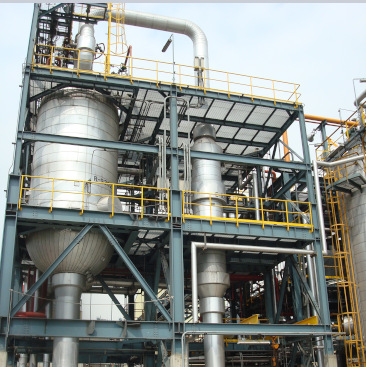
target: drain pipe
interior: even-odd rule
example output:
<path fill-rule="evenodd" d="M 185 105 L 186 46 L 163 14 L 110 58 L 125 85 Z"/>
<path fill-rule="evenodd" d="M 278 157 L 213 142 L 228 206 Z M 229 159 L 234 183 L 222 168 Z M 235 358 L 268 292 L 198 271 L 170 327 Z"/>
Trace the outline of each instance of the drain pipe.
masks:
<path fill-rule="evenodd" d="M 325 228 L 324 219 L 322 208 L 321 194 L 319 178 L 318 173 L 318 166 L 329 167 L 329 168 L 337 166 L 344 164 L 351 163 L 359 160 L 363 160 L 365 158 L 362 156 L 357 156 L 343 159 L 332 162 L 326 162 L 313 160 L 313 167 L 314 179 L 316 198 L 317 209 L 319 220 L 319 227 L 322 245 L 322 254 L 326 256 L 328 252 L 327 248 Z"/>
<path fill-rule="evenodd" d="M 124 24 L 129 25 L 146 28 L 187 35 L 193 41 L 194 57 L 194 65 L 199 65 L 199 67 L 203 67 L 205 75 L 205 87 L 209 89 L 209 71 L 208 42 L 205 34 L 196 24 L 188 20 L 141 12 L 129 10 L 121 11 L 114 11 L 112 13 L 112 21 L 117 18 L 124 17 Z M 102 9 L 93 11 L 93 16 L 104 16 L 106 12 Z M 108 20 L 108 14 L 107 12 L 105 20 Z M 197 78 L 200 71 L 199 70 L 196 73 Z"/>

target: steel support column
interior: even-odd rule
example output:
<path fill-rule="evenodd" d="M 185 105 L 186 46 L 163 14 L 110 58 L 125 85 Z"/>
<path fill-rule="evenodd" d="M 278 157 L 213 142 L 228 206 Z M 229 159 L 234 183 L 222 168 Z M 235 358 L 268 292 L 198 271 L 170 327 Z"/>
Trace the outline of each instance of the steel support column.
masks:
<path fill-rule="evenodd" d="M 330 325 L 330 315 L 324 266 L 324 261 L 322 253 L 322 244 L 319 237 L 314 242 L 314 249 L 316 253 L 315 261 L 318 284 L 318 299 L 320 307 L 320 311 L 322 320 L 325 325 Z M 300 112 L 299 117 L 299 121 L 303 150 L 304 163 L 309 167 L 306 173 L 306 179 L 308 190 L 308 201 L 311 202 L 312 208 L 313 222 L 315 227 L 318 228 L 319 219 L 317 214 L 313 180 L 311 168 L 311 162 L 306 130 L 304 114 L 301 106 L 299 106 Z M 333 358 L 333 345 L 331 336 L 324 336 L 324 353 L 327 360 L 331 355 Z M 317 175 L 317 172 L 313 173 Z"/>
<path fill-rule="evenodd" d="M 172 339 L 171 362 L 171 366 L 181 366 L 181 357 L 182 347 L 180 338 L 175 338 L 177 330 L 175 330 L 176 324 L 184 323 L 184 276 L 183 253 L 183 244 L 182 223 L 181 212 L 182 204 L 181 192 L 179 189 L 179 160 L 178 137 L 178 124 L 177 101 L 176 91 L 174 89 L 169 99 L 170 105 L 170 149 L 171 171 L 171 189 L 170 193 L 171 197 L 171 214 L 170 243 L 169 252 L 170 288 L 172 298 L 171 305 L 171 311 L 174 323 Z"/>

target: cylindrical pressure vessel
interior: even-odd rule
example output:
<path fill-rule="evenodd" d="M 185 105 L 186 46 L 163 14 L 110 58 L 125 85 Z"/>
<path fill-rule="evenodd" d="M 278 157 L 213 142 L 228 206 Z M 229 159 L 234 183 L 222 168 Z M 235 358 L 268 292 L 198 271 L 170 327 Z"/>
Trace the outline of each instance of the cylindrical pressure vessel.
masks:
<path fill-rule="evenodd" d="M 223 297 L 226 290 L 230 284 L 229 275 L 226 271 L 226 257 L 224 251 L 208 249 L 200 253 L 198 257 L 198 272 L 197 276 L 198 292 L 200 299 L 200 311 L 204 322 L 211 323 L 221 323 L 223 315 L 225 310 Z M 192 190 L 197 192 L 193 194 L 192 205 L 194 214 L 204 217 L 223 217 L 223 210 L 222 206 L 225 205 L 225 187 L 221 177 L 221 163 L 213 160 L 199 159 L 192 159 Z M 216 134 L 213 126 L 208 124 L 201 124 L 196 126 L 193 132 L 193 136 L 195 141 L 191 150 L 205 152 L 222 153 L 221 147 L 215 142 Z M 204 341 L 205 362 L 206 366 L 217 367 L 225 367 L 225 353 L 223 335 L 206 335 Z"/>

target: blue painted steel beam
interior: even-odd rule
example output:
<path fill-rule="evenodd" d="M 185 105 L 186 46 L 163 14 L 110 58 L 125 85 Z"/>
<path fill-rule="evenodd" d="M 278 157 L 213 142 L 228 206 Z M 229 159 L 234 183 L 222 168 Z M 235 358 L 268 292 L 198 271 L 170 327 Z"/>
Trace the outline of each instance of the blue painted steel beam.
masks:
<path fill-rule="evenodd" d="M 153 340 L 158 340 L 171 339 L 172 335 L 172 323 L 167 322 L 145 321 L 128 321 L 124 323 L 96 320 L 93 334 L 88 333 L 89 320 L 66 320 L 44 319 L 35 319 L 13 318 L 9 327 L 9 336 L 37 337 L 69 337 L 99 339 L 115 339 L 119 340 L 126 339 Z M 224 333 L 236 335 L 287 336 L 291 337 L 328 335 L 332 335 L 330 325 L 259 324 L 229 324 L 185 323 L 184 330 L 189 336 L 189 333 Z M 1 323 L 0 335 L 5 335 L 7 332 L 6 320 Z M 178 332 L 176 338 L 181 337 Z"/>
<path fill-rule="evenodd" d="M 14 317 L 15 315 L 21 308 L 32 296 L 37 290 L 52 273 L 57 267 L 66 257 L 73 249 L 84 237 L 90 230 L 93 226 L 93 224 L 89 224 L 84 227 L 66 248 L 54 262 L 40 277 L 27 292 L 21 299 L 14 307 L 11 311 L 11 317 Z"/>
<path fill-rule="evenodd" d="M 318 303 L 315 298 L 306 280 L 306 279 L 300 269 L 293 256 L 289 256 L 290 260 L 292 264 L 293 269 L 296 271 L 304 289 L 305 289 L 307 295 L 312 305 L 316 311 L 321 321 L 321 315 Z"/>
<path fill-rule="evenodd" d="M 84 86 L 92 89 L 96 86 L 109 87 L 113 89 L 120 90 L 124 88 L 132 88 L 130 79 L 110 76 L 105 80 L 103 75 L 90 74 L 80 72 L 79 76 L 70 70 L 70 72 L 67 71 L 53 70 L 52 75 L 48 69 L 44 68 L 35 68 L 32 72 L 32 79 L 39 80 L 51 80 L 54 82 L 64 82 L 68 81 L 75 84 L 73 86 L 83 85 Z M 226 93 L 217 92 L 206 90 L 206 92 L 200 89 L 196 89 L 194 86 L 190 87 L 186 87 L 182 86 L 180 93 L 189 96 L 223 100 L 232 102 L 243 103 L 254 106 L 263 106 L 271 108 L 284 109 L 290 111 L 297 111 L 299 106 L 297 108 L 294 103 L 288 103 L 276 101 L 276 106 L 273 101 L 265 99 L 255 98 L 252 100 L 250 96 L 231 94 L 230 99 Z M 159 84 L 159 88 L 155 81 L 149 81 L 133 80 L 133 87 L 136 88 L 147 89 L 170 94 L 171 90 L 171 86 L 167 84 Z"/>
<path fill-rule="evenodd" d="M 110 141 L 94 139 L 89 139 L 77 137 L 72 137 L 56 135 L 31 132 L 18 132 L 18 139 L 22 139 L 26 141 L 38 142 L 37 141 L 62 144 L 67 144 L 83 146 L 89 146 L 99 148 L 112 149 L 124 151 L 132 151 L 151 154 L 158 154 L 159 150 L 157 146 L 143 144 L 131 143 L 116 141 Z M 303 171 L 309 169 L 309 165 L 298 162 L 289 162 L 281 160 L 273 160 L 244 156 L 222 153 L 216 153 L 195 151 L 191 151 L 191 157 L 200 159 L 215 160 L 235 164 L 240 164 L 250 166 L 270 166 L 274 168 L 279 168 Z M 179 157 L 184 157 L 183 149 L 178 149 L 178 153 Z M 167 147 L 167 154 L 171 154 L 171 149 Z"/>
<path fill-rule="evenodd" d="M 131 318 L 129 314 L 125 311 L 116 297 L 108 286 L 100 275 L 99 274 L 96 278 L 101 284 L 103 288 L 109 296 L 114 303 L 115 305 L 124 317 L 127 320 L 131 320 Z"/>
<path fill-rule="evenodd" d="M 18 212 L 18 223 L 27 223 L 37 225 L 38 222 L 53 224 L 68 225 L 85 225 L 89 223 L 108 225 L 117 229 L 123 227 L 131 229 L 162 230 L 170 230 L 170 222 L 160 221 L 152 221 L 144 215 L 143 219 L 139 220 L 137 215 L 131 218 L 130 214 L 116 213 L 111 219 L 108 213 L 103 213 L 95 211 L 85 211 L 83 215 L 79 215 L 79 211 L 70 209 L 53 208 L 52 213 L 49 212 L 47 207 L 37 207 L 23 206 L 21 211 Z M 187 233 L 191 232 L 213 234 L 228 234 L 239 236 L 263 237 L 275 239 L 292 240 L 300 240 L 306 242 L 311 242 L 318 238 L 319 234 L 317 230 L 310 232 L 305 228 L 294 228 L 290 227 L 288 231 L 286 227 L 266 225 L 263 229 L 261 224 L 251 223 L 240 223 L 238 228 L 234 222 L 214 221 L 212 225 L 207 220 L 190 220 L 186 219 L 182 226 L 183 232 Z"/>
<path fill-rule="evenodd" d="M 149 285 L 140 273 L 136 267 L 128 256 L 122 248 L 119 243 L 107 227 L 99 224 L 99 228 L 106 237 L 117 253 L 123 261 L 132 274 L 141 285 L 142 288 L 154 303 L 159 310 L 167 321 L 172 321 L 171 317 L 169 313 L 162 304 L 157 297 Z"/>

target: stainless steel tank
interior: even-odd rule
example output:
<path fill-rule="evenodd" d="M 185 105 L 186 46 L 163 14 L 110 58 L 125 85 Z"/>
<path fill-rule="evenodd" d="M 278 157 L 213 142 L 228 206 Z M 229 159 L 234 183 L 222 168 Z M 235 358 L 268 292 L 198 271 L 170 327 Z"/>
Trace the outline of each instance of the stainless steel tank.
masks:
<path fill-rule="evenodd" d="M 357 285 L 357 294 L 359 309 L 362 332 L 364 343 L 366 342 L 366 194 L 357 190 L 352 195 L 346 194 L 345 204 L 346 208 L 347 223 L 349 230 L 351 250 L 355 276 L 355 280 Z M 358 173 L 364 177 L 366 177 L 362 161 L 347 168 L 347 175 Z M 361 146 L 353 150 L 360 155 L 364 154 Z M 348 320 L 344 320 L 345 324 L 349 324 Z"/>
<path fill-rule="evenodd" d="M 203 318 L 203 322 L 212 323 L 222 323 L 222 318 L 225 310 L 223 297 L 226 290 L 230 286 L 229 275 L 226 271 L 226 257 L 224 251 L 214 250 L 208 250 L 201 252 L 198 256 L 198 272 L 197 276 L 198 288 L 198 292 L 200 299 L 200 312 Z M 201 193 L 197 194 L 193 194 L 192 205 L 194 214 L 206 217 L 223 217 L 223 209 L 221 206 L 225 204 L 225 198 L 221 195 L 225 193 L 225 188 L 221 176 L 221 162 L 202 159 L 192 159 L 192 190 Z M 212 367 L 225 367 L 225 353 L 223 335 L 206 335 L 204 341 L 205 365 Z M 216 136 L 215 131 L 212 125 L 205 124 L 201 124 L 196 126 L 193 132 L 194 144 L 191 150 L 218 153 L 222 153 L 222 149 L 215 141 Z M 207 194 L 211 194 L 211 206 L 210 203 L 210 195 Z"/>
<path fill-rule="evenodd" d="M 76 37 L 76 41 L 77 43 L 76 47 L 79 51 L 75 52 L 74 61 L 74 68 L 84 70 L 92 70 L 94 58 L 95 54 L 94 55 L 96 45 L 96 41 L 94 35 L 94 26 L 91 24 L 82 24 L 79 29 L 79 31 Z"/>
<path fill-rule="evenodd" d="M 117 183 L 117 152 L 73 145 L 35 142 L 32 169 L 32 175 L 41 177 L 32 179 L 29 204 L 50 207 L 52 201 L 53 208 L 79 209 L 83 206 L 84 210 L 98 210 L 98 202 L 106 195 L 112 195 L 112 186 L 98 183 Z M 105 97 L 96 92 L 74 89 L 67 89 L 48 96 L 43 100 L 39 110 L 36 133 L 39 133 L 115 141 L 118 140 L 118 117 L 116 109 Z M 76 319 L 80 317 L 80 295 L 85 286 L 85 275 L 90 274 L 97 275 L 108 263 L 114 251 L 102 233 L 90 231 L 56 269 L 51 281 L 55 292 L 55 319 Z M 51 228 L 28 235 L 26 243 L 28 253 L 38 269 L 45 271 L 71 242 L 79 232 L 69 229 L 56 230 Z M 74 338 L 54 338 L 54 343 L 52 363 L 54 367 L 78 367 L 78 340 Z M 83 184 L 83 180 L 97 182 L 90 184 Z"/>

